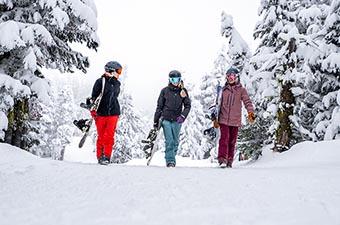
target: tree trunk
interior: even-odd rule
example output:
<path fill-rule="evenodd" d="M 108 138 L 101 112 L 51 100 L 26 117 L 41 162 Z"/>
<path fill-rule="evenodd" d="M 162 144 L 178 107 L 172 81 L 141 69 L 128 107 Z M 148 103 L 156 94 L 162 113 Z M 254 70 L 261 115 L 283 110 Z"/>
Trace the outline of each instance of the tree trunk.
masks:
<path fill-rule="evenodd" d="M 25 149 L 27 146 L 25 143 L 23 138 L 25 134 L 27 129 L 25 129 L 25 123 L 28 118 L 28 99 L 25 99 L 21 100 L 17 100 L 14 105 L 12 110 L 8 112 L 8 128 L 6 132 L 5 133 L 5 142 L 14 146 Z"/>
<path fill-rule="evenodd" d="M 282 86 L 280 95 L 278 115 L 278 119 L 279 125 L 276 131 L 276 137 L 275 144 L 273 150 L 278 152 L 282 152 L 288 150 L 291 146 L 293 144 L 292 140 L 293 134 L 292 127 L 292 123 L 289 117 L 293 115 L 294 106 L 295 98 L 291 90 L 292 86 L 293 86 L 292 82 L 280 80 Z M 286 56 L 287 61 L 283 66 L 284 69 L 283 74 L 287 74 L 287 72 L 292 71 L 295 67 L 296 62 L 290 59 L 292 53 L 296 51 L 297 47 L 296 46 L 296 41 L 293 37 L 289 42 L 288 49 L 288 53 Z"/>
<path fill-rule="evenodd" d="M 281 93 L 280 94 L 280 106 L 278 112 L 278 119 L 279 125 L 276 131 L 276 139 L 274 149 L 274 151 L 282 152 L 287 150 L 291 147 L 292 141 L 292 124 L 289 117 L 294 114 L 293 113 L 293 112 L 295 100 L 294 96 L 291 91 L 292 84 L 290 82 L 286 82 L 288 83 L 283 84 Z"/>

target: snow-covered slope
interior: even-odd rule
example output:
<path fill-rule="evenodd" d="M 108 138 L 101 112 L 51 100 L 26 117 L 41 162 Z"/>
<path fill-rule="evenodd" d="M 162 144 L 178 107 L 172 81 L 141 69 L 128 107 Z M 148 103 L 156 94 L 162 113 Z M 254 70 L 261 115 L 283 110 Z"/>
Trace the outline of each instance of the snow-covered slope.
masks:
<path fill-rule="evenodd" d="M 120 165 L 101 166 L 88 163 L 64 162 L 41 159 L 6 144 L 0 144 L 0 225 L 26 224 L 24 225 L 68 224 L 76 225 L 115 224 L 119 225 L 140 224 L 154 225 L 167 224 L 175 224 L 258 225 L 288 225 L 296 224 L 321 225 L 319 224 L 340 225 L 340 140 L 336 141 L 315 143 L 303 143 L 296 146 L 291 150 L 283 154 L 273 154 L 267 150 L 261 160 L 254 164 L 243 165 L 239 164 L 232 169 L 179 167 L 173 168 Z"/>

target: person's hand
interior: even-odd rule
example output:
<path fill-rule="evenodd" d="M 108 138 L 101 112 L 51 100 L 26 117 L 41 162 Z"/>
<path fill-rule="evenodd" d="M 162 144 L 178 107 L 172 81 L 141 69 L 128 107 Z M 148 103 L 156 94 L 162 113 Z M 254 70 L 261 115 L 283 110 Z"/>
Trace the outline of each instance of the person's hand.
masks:
<path fill-rule="evenodd" d="M 176 120 L 177 123 L 181 124 L 185 121 L 185 117 L 182 115 L 181 115 L 177 117 Z"/>
<path fill-rule="evenodd" d="M 96 119 L 97 114 L 95 110 L 91 110 L 93 111 L 90 111 L 91 117 L 94 119 Z"/>
<path fill-rule="evenodd" d="M 153 128 L 156 129 L 157 129 L 159 125 L 158 122 L 156 122 L 153 124 Z"/>
<path fill-rule="evenodd" d="M 213 122 L 213 127 L 215 128 L 219 128 L 220 126 L 217 119 L 216 118 Z"/>
<path fill-rule="evenodd" d="M 255 122 L 256 117 L 254 113 L 255 112 L 248 112 L 248 120 L 250 124 L 254 124 Z"/>

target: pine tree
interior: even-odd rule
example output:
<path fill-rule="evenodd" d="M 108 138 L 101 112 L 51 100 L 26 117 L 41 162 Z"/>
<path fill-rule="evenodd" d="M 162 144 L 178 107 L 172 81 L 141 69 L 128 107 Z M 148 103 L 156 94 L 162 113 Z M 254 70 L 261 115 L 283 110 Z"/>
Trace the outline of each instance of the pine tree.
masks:
<path fill-rule="evenodd" d="M 189 94 L 191 101 L 191 109 L 189 114 L 181 129 L 180 142 L 178 155 L 185 157 L 189 157 L 192 159 L 198 159 L 198 160 L 206 158 L 209 156 L 210 149 L 207 142 L 207 138 L 204 138 L 203 131 L 205 128 L 206 120 L 200 100 L 201 98 L 195 93 L 194 86 L 190 84 L 186 84 L 185 86 Z"/>
<path fill-rule="evenodd" d="M 326 4 L 314 5 L 304 11 L 302 15 L 308 23 L 307 34 L 311 35 L 317 46 L 308 59 L 308 66 L 306 72 L 310 75 L 306 81 L 306 91 L 302 94 L 303 104 L 299 105 L 299 113 L 300 117 L 297 123 L 300 122 L 307 135 L 314 140 L 328 140 L 336 138 L 340 132 L 340 110 L 339 106 L 340 100 L 340 80 L 339 73 L 340 69 L 338 61 L 340 58 L 340 43 L 338 38 L 340 26 L 339 15 L 340 17 L 339 1 L 333 1 L 329 8 L 324 5 Z M 309 17 L 316 14 L 316 19 L 307 21 Z M 315 14 L 315 9 L 318 5 L 319 13 Z M 314 13 L 311 12 L 314 7 Z"/>
<path fill-rule="evenodd" d="M 281 152 L 287 150 L 290 146 L 299 141 L 299 132 L 295 130 L 291 120 L 294 113 L 294 106 L 296 102 L 296 92 L 293 93 L 294 88 L 299 86 L 296 78 L 297 74 L 301 72 L 301 63 L 303 56 L 298 54 L 300 49 L 305 48 L 306 37 L 299 33 L 296 22 L 297 20 L 297 13 L 300 8 L 299 1 L 273 0 L 266 0 L 261 2 L 260 13 L 264 19 L 257 24 L 254 34 L 254 38 L 262 40 L 251 62 L 254 69 L 251 79 L 257 93 L 255 100 L 255 105 L 261 109 L 257 114 L 262 117 L 260 120 L 265 121 L 275 121 L 269 129 L 268 135 L 275 134 L 275 143 L 274 150 Z"/>
<path fill-rule="evenodd" d="M 91 49 L 96 49 L 98 45 L 98 39 L 96 35 L 97 26 L 96 21 L 96 9 L 93 0 L 67 0 L 43 1 L 13 0 L 9 1 L 0 1 L 0 68 L 6 76 L 7 80 L 16 80 L 31 91 L 24 94 L 14 93 L 12 104 L 8 104 L 4 107 L 0 105 L 0 111 L 7 116 L 8 123 L 6 127 L 6 134 L 2 141 L 27 149 L 34 144 L 26 142 L 31 138 L 26 136 L 30 131 L 43 132 L 37 128 L 33 128 L 28 116 L 38 109 L 30 108 L 39 105 L 35 101 L 45 102 L 49 100 L 49 82 L 44 79 L 41 69 L 46 68 L 58 69 L 62 72 L 72 72 L 76 69 L 80 70 L 84 72 L 89 65 L 88 59 L 80 53 L 74 50 L 70 47 L 70 43 L 76 42 L 81 43 L 86 43 L 86 46 Z M 7 83 L 3 83 L 1 92 L 7 95 L 11 85 Z"/>

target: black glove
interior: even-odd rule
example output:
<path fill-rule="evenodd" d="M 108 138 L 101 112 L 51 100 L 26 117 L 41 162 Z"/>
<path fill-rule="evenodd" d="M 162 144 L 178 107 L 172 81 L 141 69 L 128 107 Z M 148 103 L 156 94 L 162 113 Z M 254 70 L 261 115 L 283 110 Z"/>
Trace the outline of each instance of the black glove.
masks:
<path fill-rule="evenodd" d="M 157 129 L 159 125 L 158 122 L 156 122 L 153 124 L 153 128 L 156 129 Z"/>

